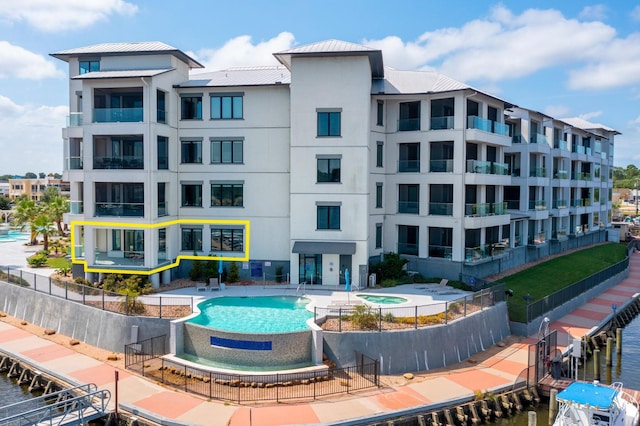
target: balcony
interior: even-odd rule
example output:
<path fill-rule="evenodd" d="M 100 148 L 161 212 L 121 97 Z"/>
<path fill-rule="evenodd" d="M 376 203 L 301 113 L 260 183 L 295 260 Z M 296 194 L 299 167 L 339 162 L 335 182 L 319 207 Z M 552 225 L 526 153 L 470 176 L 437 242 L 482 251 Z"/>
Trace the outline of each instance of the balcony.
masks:
<path fill-rule="evenodd" d="M 442 117 L 432 117 L 430 120 L 430 130 L 435 130 L 454 129 L 454 116 L 444 116 Z"/>
<path fill-rule="evenodd" d="M 418 256 L 418 246 L 417 244 L 407 243 L 398 242 L 398 254 L 414 255 Z"/>
<path fill-rule="evenodd" d="M 67 157 L 66 160 L 67 170 L 82 170 L 83 168 L 83 158 L 80 156 L 75 156 L 71 157 Z"/>
<path fill-rule="evenodd" d="M 140 170 L 144 168 L 143 156 L 94 156 L 93 167 L 95 169 L 136 169 Z"/>
<path fill-rule="evenodd" d="M 398 163 L 398 172 L 400 173 L 411 172 L 420 172 L 420 160 L 399 160 Z"/>
<path fill-rule="evenodd" d="M 453 216 L 453 203 L 443 203 L 429 202 L 429 215 Z"/>
<path fill-rule="evenodd" d="M 430 172 L 453 172 L 453 159 L 441 159 L 439 160 L 430 160 Z"/>
<path fill-rule="evenodd" d="M 83 201 L 70 201 L 69 203 L 70 209 L 70 213 L 73 214 L 83 214 L 84 210 Z"/>
<path fill-rule="evenodd" d="M 503 163 L 493 162 L 492 165 L 492 170 L 493 174 L 498 175 L 505 176 L 509 175 L 509 166 L 507 163 Z"/>
<path fill-rule="evenodd" d="M 144 217 L 144 203 L 124 203 L 102 202 L 95 202 L 95 216 L 126 217 Z"/>
<path fill-rule="evenodd" d="M 540 232 L 529 237 L 529 241 L 528 244 L 538 246 L 536 245 L 541 245 L 546 243 L 546 236 L 545 232 Z"/>
<path fill-rule="evenodd" d="M 552 206 L 552 208 L 557 209 L 564 209 L 569 207 L 569 205 L 568 200 L 554 200 Z"/>
<path fill-rule="evenodd" d="M 561 241 L 568 239 L 568 233 L 567 229 L 561 229 L 554 231 L 552 234 L 552 239 L 556 240 Z"/>
<path fill-rule="evenodd" d="M 487 161 L 471 160 L 467 160 L 467 168 L 466 173 L 490 174 L 492 169 L 491 162 Z"/>
<path fill-rule="evenodd" d="M 484 259 L 490 258 L 491 254 L 491 245 L 481 245 L 476 247 L 470 248 L 465 248 L 465 262 L 475 262 Z"/>
<path fill-rule="evenodd" d="M 543 177 L 541 178 L 547 177 L 547 173 L 546 168 L 532 168 L 530 171 L 530 177 Z"/>
<path fill-rule="evenodd" d="M 452 259 L 452 248 L 453 247 L 449 246 L 429 245 L 429 252 L 427 256 L 437 258 Z"/>
<path fill-rule="evenodd" d="M 565 170 L 556 170 L 554 173 L 554 178 L 559 179 L 568 179 L 569 177 L 569 172 Z"/>
<path fill-rule="evenodd" d="M 493 203 L 492 206 L 493 214 L 498 215 L 506 214 L 507 213 L 508 203 L 506 202 L 496 202 L 498 203 Z"/>
<path fill-rule="evenodd" d="M 574 207 L 586 207 L 590 205 L 590 200 L 588 199 L 574 199 L 573 201 L 572 199 L 571 206 Z"/>
<path fill-rule="evenodd" d="M 95 257 L 95 265 L 101 265 L 113 267 L 117 266 L 121 267 L 125 266 L 132 267 L 141 267 L 145 265 L 144 251 L 125 250 L 123 251 L 116 251 L 108 253 L 96 252 Z"/>
<path fill-rule="evenodd" d="M 530 143 L 541 144 L 547 144 L 548 146 L 548 140 L 546 136 L 546 135 L 538 133 L 532 133 L 530 136 Z"/>
<path fill-rule="evenodd" d="M 583 154 L 587 153 L 584 146 L 574 145 L 573 150 L 574 153 Z"/>
<path fill-rule="evenodd" d="M 467 119 L 467 127 L 470 129 L 475 129 L 504 136 L 508 136 L 508 126 L 502 123 L 485 119 L 475 116 L 468 116 Z"/>
<path fill-rule="evenodd" d="M 417 214 L 419 214 L 419 202 L 415 201 L 398 201 L 398 213 Z"/>
<path fill-rule="evenodd" d="M 71 114 L 67 116 L 67 127 L 79 127 L 83 125 L 83 113 L 81 112 L 77 112 L 75 113 L 69 113 Z"/>
<path fill-rule="evenodd" d="M 519 210 L 520 208 L 520 201 L 518 200 L 505 200 L 505 202 L 507 205 L 507 209 L 512 210 Z"/>
<path fill-rule="evenodd" d="M 420 129 L 420 118 L 408 118 L 404 119 L 400 118 L 398 122 L 398 131 L 419 131 Z"/>
<path fill-rule="evenodd" d="M 512 143 L 516 144 L 519 143 L 523 143 L 524 141 L 524 139 L 521 134 L 517 134 L 512 136 Z"/>
<path fill-rule="evenodd" d="M 575 172 L 573 178 L 573 180 L 590 181 L 591 179 L 591 174 L 587 172 Z"/>
<path fill-rule="evenodd" d="M 546 201 L 542 200 L 530 200 L 529 203 L 529 210 L 546 210 Z"/>
<path fill-rule="evenodd" d="M 563 140 L 554 140 L 554 147 L 555 149 L 568 150 L 568 145 L 567 141 Z"/>
<path fill-rule="evenodd" d="M 93 111 L 93 123 L 105 123 L 128 122 L 143 122 L 143 108 L 95 108 Z"/>

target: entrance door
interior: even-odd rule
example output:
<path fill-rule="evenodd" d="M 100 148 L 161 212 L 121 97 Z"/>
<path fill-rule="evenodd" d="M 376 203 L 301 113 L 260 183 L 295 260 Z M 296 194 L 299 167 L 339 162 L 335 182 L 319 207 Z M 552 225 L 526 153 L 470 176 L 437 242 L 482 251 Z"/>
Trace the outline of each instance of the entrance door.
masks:
<path fill-rule="evenodd" d="M 345 275 L 345 270 L 347 269 L 349 270 L 350 278 L 351 283 L 353 283 L 353 276 L 352 259 L 352 255 L 340 255 L 339 259 L 340 271 L 339 282 L 342 286 L 346 284 Z"/>
<path fill-rule="evenodd" d="M 305 254 L 299 254 L 299 283 L 305 282 L 308 284 L 322 284 L 322 254 L 313 255 Z"/>

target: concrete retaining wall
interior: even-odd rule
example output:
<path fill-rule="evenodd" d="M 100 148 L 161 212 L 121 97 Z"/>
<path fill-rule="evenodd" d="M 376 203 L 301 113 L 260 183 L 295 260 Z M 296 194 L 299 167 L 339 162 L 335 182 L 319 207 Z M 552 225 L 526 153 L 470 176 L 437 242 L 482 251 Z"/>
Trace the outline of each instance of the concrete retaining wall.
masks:
<path fill-rule="evenodd" d="M 455 364 L 485 350 L 489 347 L 510 335 L 506 302 L 500 302 L 494 307 L 478 312 L 445 325 L 436 326 L 419 329 L 378 332 L 334 332 L 324 331 L 324 350 L 328 357 L 336 362 L 339 367 L 355 365 L 355 352 L 357 351 L 380 361 L 381 374 L 398 374 L 409 372 L 430 370 Z"/>
<path fill-rule="evenodd" d="M 170 320 L 165 319 L 128 316 L 101 310 L 36 291 L 27 287 L 22 287 L 0 281 L 0 310 L 10 315 L 47 329 L 55 330 L 59 334 L 73 338 L 90 345 L 111 351 L 118 352 L 124 352 L 124 345 L 130 343 L 132 325 L 138 326 L 138 341 L 158 336 L 170 334 Z"/>

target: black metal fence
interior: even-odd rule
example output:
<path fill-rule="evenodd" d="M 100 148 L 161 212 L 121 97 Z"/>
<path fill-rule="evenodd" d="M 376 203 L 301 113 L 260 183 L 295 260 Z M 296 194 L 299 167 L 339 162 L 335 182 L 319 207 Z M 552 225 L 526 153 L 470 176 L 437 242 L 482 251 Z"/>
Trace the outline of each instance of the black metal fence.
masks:
<path fill-rule="evenodd" d="M 317 324 L 322 324 L 324 330 L 337 332 L 354 331 L 386 331 L 402 329 L 415 329 L 440 324 L 444 324 L 490 307 L 497 303 L 505 300 L 505 289 L 503 284 L 495 284 L 495 285 L 457 299 L 434 304 L 398 307 L 375 307 L 368 305 L 337 304 L 314 308 L 314 319 Z M 435 285 L 429 288 L 425 288 L 426 292 L 433 291 L 434 296 L 439 292 L 450 292 L 451 290 L 442 289 Z"/>
<path fill-rule="evenodd" d="M 192 364 L 182 363 L 178 360 L 169 360 L 161 357 L 167 353 L 159 349 L 165 347 L 166 336 L 161 336 L 125 346 L 125 368 L 169 386 L 212 399 L 239 402 L 277 401 L 299 399 L 315 399 L 332 395 L 349 393 L 379 387 L 379 362 L 360 354 L 354 367 L 317 369 L 292 373 L 261 373 L 233 374 L 216 372 L 209 369 L 196 367 Z"/>
<path fill-rule="evenodd" d="M 193 311 L 193 297 L 177 296 L 158 296 L 154 295 L 132 296 L 106 291 L 102 289 L 73 282 L 69 282 L 8 267 L 0 267 L 0 280 L 23 287 L 28 287 L 35 291 L 96 308 L 125 315 L 160 318 L 178 318 L 190 315 Z"/>

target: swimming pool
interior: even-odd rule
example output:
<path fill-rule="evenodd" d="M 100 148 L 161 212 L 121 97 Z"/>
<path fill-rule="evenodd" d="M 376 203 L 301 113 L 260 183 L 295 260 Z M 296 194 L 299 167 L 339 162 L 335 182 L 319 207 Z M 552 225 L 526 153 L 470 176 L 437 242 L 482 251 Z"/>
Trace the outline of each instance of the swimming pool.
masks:
<path fill-rule="evenodd" d="M 401 297 L 395 296 L 377 295 L 361 294 L 357 294 L 358 297 L 368 302 L 378 304 L 399 304 L 404 303 L 408 301 L 408 299 Z"/>
<path fill-rule="evenodd" d="M 10 231 L 8 233 L 4 234 L 0 234 L 0 243 L 4 242 L 27 241 L 28 241 L 30 237 L 30 232 Z"/>
<path fill-rule="evenodd" d="M 188 322 L 220 330 L 243 333 L 282 333 L 305 330 L 309 329 L 305 321 L 313 317 L 313 313 L 305 309 L 310 299 L 294 296 L 258 296 L 254 297 L 222 297 L 210 299 L 199 304 L 198 307 L 201 312 L 197 317 L 191 318 Z"/>

